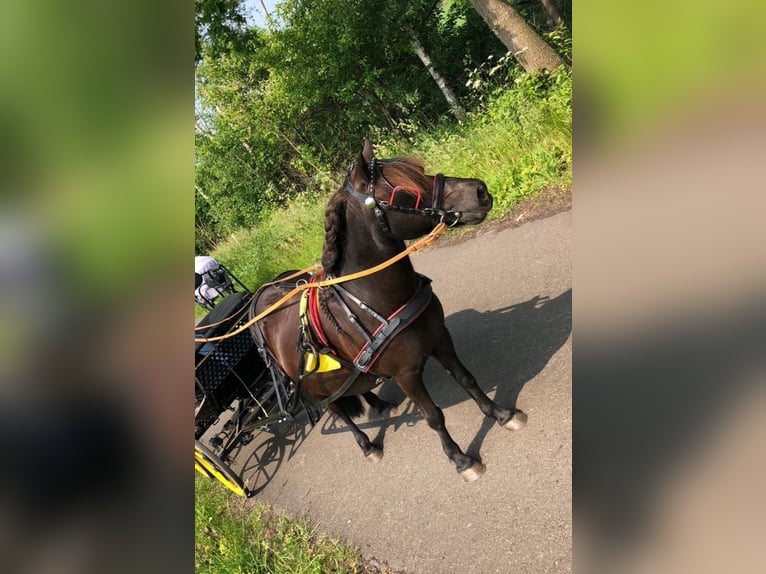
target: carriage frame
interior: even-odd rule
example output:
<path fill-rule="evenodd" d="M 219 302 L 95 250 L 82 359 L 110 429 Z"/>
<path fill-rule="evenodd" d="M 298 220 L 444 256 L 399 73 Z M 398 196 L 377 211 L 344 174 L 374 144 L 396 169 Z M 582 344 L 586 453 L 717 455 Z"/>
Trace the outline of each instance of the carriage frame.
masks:
<path fill-rule="evenodd" d="M 233 469 L 234 450 L 251 442 L 255 434 L 261 432 L 273 433 L 281 426 L 300 420 L 315 424 L 321 416 L 323 407 L 302 394 L 298 385 L 283 374 L 270 358 L 266 349 L 257 346 L 248 329 L 235 334 L 247 321 L 251 304 L 256 295 L 246 289 L 228 294 L 200 320 L 195 330 L 196 337 L 202 339 L 225 336 L 222 340 L 195 343 L 195 469 L 205 476 L 218 481 L 241 497 L 253 495 L 245 482 Z"/>

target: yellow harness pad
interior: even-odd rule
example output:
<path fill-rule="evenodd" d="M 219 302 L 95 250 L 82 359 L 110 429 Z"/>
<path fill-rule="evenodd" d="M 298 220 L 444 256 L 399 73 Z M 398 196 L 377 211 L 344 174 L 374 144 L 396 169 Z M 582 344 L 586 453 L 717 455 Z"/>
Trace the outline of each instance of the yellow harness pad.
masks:
<path fill-rule="evenodd" d="M 342 368 L 341 363 L 332 356 L 325 353 L 314 353 L 306 351 L 303 358 L 304 371 L 308 373 L 318 372 L 319 373 L 337 370 Z M 308 335 L 311 331 L 307 312 L 308 304 L 309 291 L 305 290 L 301 296 L 299 308 L 300 324 L 304 327 L 304 332 Z M 317 368 L 316 362 L 317 356 L 319 360 L 319 364 Z"/>
<path fill-rule="evenodd" d="M 305 368 L 307 372 L 317 372 L 321 373 L 341 369 L 341 364 L 330 355 L 320 353 L 318 354 L 319 360 L 319 367 L 314 371 L 315 361 L 315 354 L 308 352 L 305 353 L 304 362 Z"/>

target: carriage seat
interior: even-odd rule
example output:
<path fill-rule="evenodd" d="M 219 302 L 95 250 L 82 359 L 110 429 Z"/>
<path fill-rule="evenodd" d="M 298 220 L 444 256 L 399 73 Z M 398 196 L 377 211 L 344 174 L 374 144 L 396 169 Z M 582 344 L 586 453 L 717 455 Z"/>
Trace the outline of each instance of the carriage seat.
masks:
<path fill-rule="evenodd" d="M 245 292 L 236 292 L 227 296 L 203 318 L 197 324 L 198 330 L 195 331 L 197 338 L 209 338 L 222 335 L 229 331 L 233 327 L 244 308 L 250 301 L 250 294 Z M 205 346 L 211 343 L 200 342 L 195 344 L 195 351 L 198 352 Z M 208 329 L 201 329 L 208 325 L 213 325 Z"/>
<path fill-rule="evenodd" d="M 238 334 L 220 341 L 203 342 L 195 343 L 195 398 L 196 404 L 205 399 L 200 411 L 195 417 L 197 429 L 195 435 L 201 434 L 235 398 L 247 396 L 249 386 L 266 370 L 249 329 Z M 196 338 L 208 338 L 224 335 L 234 330 L 247 319 L 247 309 L 252 297 L 252 293 L 236 292 L 227 296 L 198 323 L 198 327 L 204 327 L 194 333 Z"/>

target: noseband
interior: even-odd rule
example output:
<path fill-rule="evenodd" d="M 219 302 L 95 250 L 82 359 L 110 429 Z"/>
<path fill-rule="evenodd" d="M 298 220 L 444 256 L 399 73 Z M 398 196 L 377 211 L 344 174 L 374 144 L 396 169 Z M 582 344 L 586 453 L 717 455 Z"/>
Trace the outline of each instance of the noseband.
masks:
<path fill-rule="evenodd" d="M 450 227 L 454 226 L 460 221 L 461 213 L 456 211 L 447 211 L 442 208 L 444 185 L 444 175 L 440 173 L 434 176 L 432 191 L 432 207 L 420 207 L 420 193 L 414 207 L 408 207 L 398 206 L 393 203 L 395 193 L 399 188 L 392 185 L 385 177 L 380 169 L 379 164 L 386 163 L 391 160 L 377 160 L 374 156 L 369 164 L 370 181 L 367 195 L 361 193 L 354 188 L 350 180 L 350 174 L 356 164 L 352 164 L 347 171 L 344 184 L 347 191 L 352 195 L 363 202 L 366 207 L 373 210 L 382 229 L 387 233 L 392 234 L 385 212 L 390 211 L 423 216 L 446 223 Z M 378 174 L 392 190 L 389 201 L 375 199 L 374 193 L 375 179 Z"/>

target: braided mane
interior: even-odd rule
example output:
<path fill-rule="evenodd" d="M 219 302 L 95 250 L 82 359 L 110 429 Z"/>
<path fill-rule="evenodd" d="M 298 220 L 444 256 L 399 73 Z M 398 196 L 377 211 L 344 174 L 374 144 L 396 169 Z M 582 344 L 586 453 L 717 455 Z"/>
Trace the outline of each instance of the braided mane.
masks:
<path fill-rule="evenodd" d="M 321 261 L 323 269 L 326 274 L 336 274 L 343 255 L 343 249 L 342 238 L 346 222 L 346 205 L 350 195 L 342 188 L 334 194 L 328 203 L 325 215 L 325 235 Z M 413 158 L 405 157 L 386 160 L 379 164 L 384 173 L 386 179 L 394 186 L 400 186 L 411 193 L 419 189 L 421 193 L 430 193 L 431 181 L 424 173 L 423 163 Z M 376 179 L 376 190 L 378 188 L 380 179 Z M 380 198 L 380 194 L 375 194 Z"/>
<path fill-rule="evenodd" d="M 339 191 L 334 194 L 328 203 L 325 215 L 325 236 L 321 261 L 325 274 L 333 274 L 337 271 L 335 267 L 340 261 L 342 257 L 342 233 L 345 227 L 345 213 L 347 196 Z"/>

